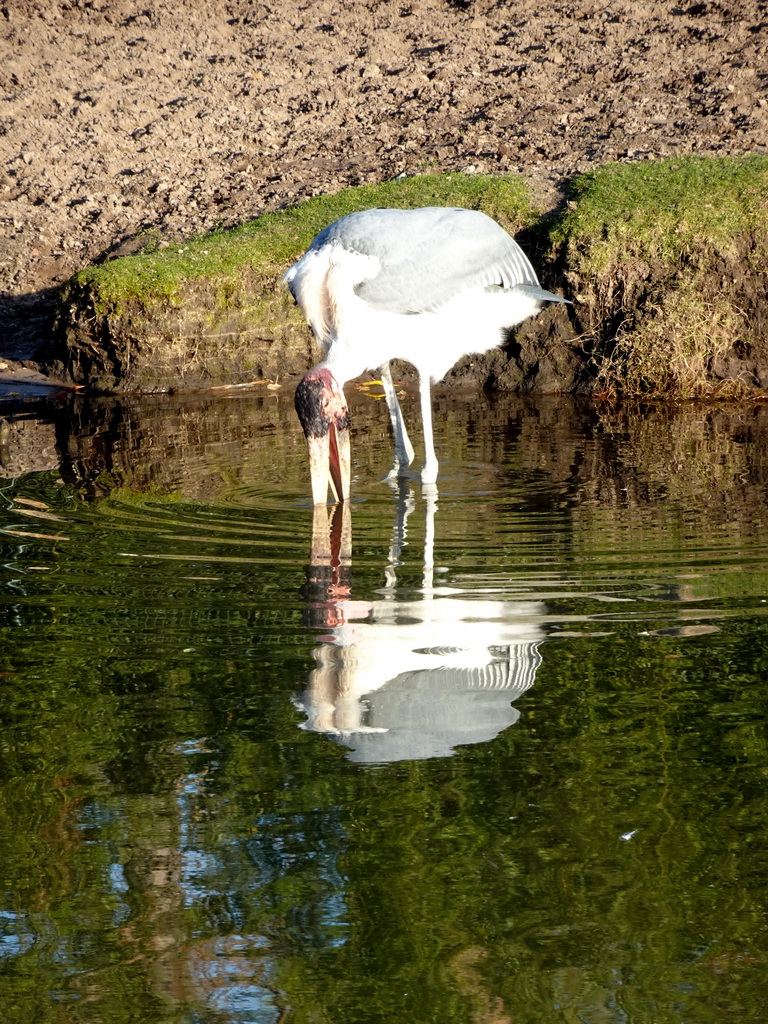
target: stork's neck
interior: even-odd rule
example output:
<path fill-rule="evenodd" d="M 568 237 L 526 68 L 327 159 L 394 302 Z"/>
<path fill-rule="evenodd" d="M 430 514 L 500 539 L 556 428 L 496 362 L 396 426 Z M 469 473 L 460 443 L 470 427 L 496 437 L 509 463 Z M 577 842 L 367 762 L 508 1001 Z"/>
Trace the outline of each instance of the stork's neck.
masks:
<path fill-rule="evenodd" d="M 349 372 L 348 362 L 340 352 L 332 350 L 322 362 L 317 364 L 305 377 L 310 378 L 315 375 L 319 375 L 325 380 L 331 379 L 335 387 L 342 393 L 344 385 L 355 376 L 363 372 L 361 369 L 357 374 Z"/>

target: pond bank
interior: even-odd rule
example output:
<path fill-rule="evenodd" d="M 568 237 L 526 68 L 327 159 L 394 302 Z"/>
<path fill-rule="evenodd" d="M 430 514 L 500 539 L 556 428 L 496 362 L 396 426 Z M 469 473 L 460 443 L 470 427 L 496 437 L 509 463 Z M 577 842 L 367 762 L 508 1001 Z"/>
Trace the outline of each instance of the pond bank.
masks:
<path fill-rule="evenodd" d="M 521 240 L 546 286 L 561 291 L 574 301 L 571 309 L 550 309 L 522 326 L 504 349 L 483 357 L 467 356 L 449 375 L 447 380 L 506 390 L 690 397 L 762 394 L 768 386 L 768 157 L 688 158 L 605 167 L 577 178 L 561 211 L 542 218 L 523 179 L 517 176 L 425 175 L 351 189 L 263 217 L 232 230 L 203 235 L 170 247 L 149 238 L 141 252 L 81 270 L 62 288 L 50 372 L 77 384 L 107 392 L 186 390 L 301 374 L 318 359 L 310 334 L 279 278 L 325 224 L 352 210 L 380 206 L 458 205 L 485 210 Z"/>

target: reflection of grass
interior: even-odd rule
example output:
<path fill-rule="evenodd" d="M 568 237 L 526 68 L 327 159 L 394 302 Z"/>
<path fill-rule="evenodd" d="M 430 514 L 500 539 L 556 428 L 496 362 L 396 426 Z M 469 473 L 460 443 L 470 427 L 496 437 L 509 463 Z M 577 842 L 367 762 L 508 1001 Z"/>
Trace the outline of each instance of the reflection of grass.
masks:
<path fill-rule="evenodd" d="M 175 503 L 187 503 L 188 499 L 180 484 L 178 490 L 170 490 L 158 483 L 151 483 L 146 485 L 146 489 L 140 491 L 125 483 L 121 483 L 109 491 L 108 495 L 104 500 L 109 503 L 104 507 L 115 505 L 129 506 L 134 508 L 138 507 L 164 505 Z"/>
<path fill-rule="evenodd" d="M 239 292 L 240 276 L 246 270 L 271 283 L 307 246 L 313 237 L 332 221 L 352 211 L 380 206 L 409 208 L 427 205 L 454 205 L 480 209 L 501 221 L 509 230 L 516 231 L 532 222 L 533 212 L 528 192 L 521 178 L 452 174 L 415 176 L 379 184 L 347 189 L 334 195 L 318 197 L 293 208 L 267 214 L 237 228 L 199 236 L 161 249 L 155 240 L 140 253 L 86 269 L 76 274 L 72 283 L 89 286 L 94 290 L 97 312 L 110 305 L 113 309 L 132 299 L 146 305 L 177 301 L 185 285 L 200 278 L 216 281 L 216 305 L 224 310 Z"/>
<path fill-rule="evenodd" d="M 768 419 L 765 408 L 713 403 L 676 406 L 605 408 L 600 412 L 600 433 L 604 440 L 602 458 L 592 468 L 581 489 L 582 499 L 573 512 L 576 546 L 588 564 L 600 553 L 634 552 L 645 573 L 654 573 L 654 559 L 676 588 L 679 599 L 685 602 L 764 596 L 768 579 L 765 554 L 764 508 L 768 484 L 768 469 L 764 457 Z"/>
<path fill-rule="evenodd" d="M 742 306 L 765 303 L 764 277 L 768 261 L 768 157 L 754 156 L 745 158 L 682 158 L 642 164 L 608 166 L 583 176 L 575 183 L 573 202 L 551 231 L 551 241 L 563 261 L 580 305 L 580 316 L 595 340 L 600 385 L 606 393 L 673 393 L 681 397 L 708 394 L 735 394 L 756 383 L 745 379 L 737 362 L 727 365 L 737 346 L 751 344 L 749 317 Z"/>

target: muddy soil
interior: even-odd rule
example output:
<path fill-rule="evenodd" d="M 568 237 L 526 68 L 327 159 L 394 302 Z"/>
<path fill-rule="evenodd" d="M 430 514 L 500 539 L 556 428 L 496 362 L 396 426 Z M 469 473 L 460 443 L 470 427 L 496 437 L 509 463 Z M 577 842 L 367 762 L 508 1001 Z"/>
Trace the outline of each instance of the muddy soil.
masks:
<path fill-rule="evenodd" d="M 556 205 L 570 176 L 611 160 L 634 161 L 680 153 L 735 154 L 765 150 L 768 142 L 768 2 L 764 0 L 489 0 L 306 0 L 302 2 L 171 0 L 0 0 L 0 357 L 29 357 L 47 330 L 53 289 L 81 266 L 132 249 L 153 235 L 170 241 L 219 226 L 228 226 L 321 192 L 423 171 L 521 172 L 533 186 L 544 209 Z"/>

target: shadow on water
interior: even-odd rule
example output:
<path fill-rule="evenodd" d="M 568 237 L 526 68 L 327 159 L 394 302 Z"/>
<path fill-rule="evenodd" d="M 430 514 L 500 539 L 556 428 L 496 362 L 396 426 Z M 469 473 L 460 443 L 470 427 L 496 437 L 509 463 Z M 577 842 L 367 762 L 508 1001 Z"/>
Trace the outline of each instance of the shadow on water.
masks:
<path fill-rule="evenodd" d="M 675 1022 L 764 1021 L 766 1014 L 768 694 L 768 411 L 765 407 L 601 408 L 564 400 L 449 394 L 435 401 L 440 497 L 407 479 L 394 491 L 384 482 L 391 456 L 387 410 L 363 393 L 353 395 L 353 503 L 343 508 L 311 510 L 303 439 L 287 394 L 86 400 L 0 408 L 0 952 L 5 1019 L 23 1024 L 311 1022 Z"/>

